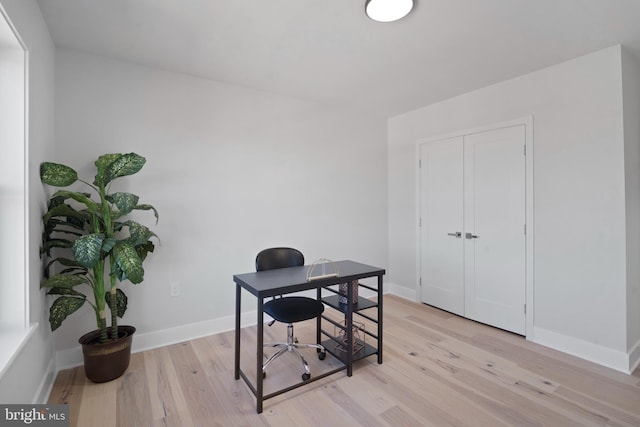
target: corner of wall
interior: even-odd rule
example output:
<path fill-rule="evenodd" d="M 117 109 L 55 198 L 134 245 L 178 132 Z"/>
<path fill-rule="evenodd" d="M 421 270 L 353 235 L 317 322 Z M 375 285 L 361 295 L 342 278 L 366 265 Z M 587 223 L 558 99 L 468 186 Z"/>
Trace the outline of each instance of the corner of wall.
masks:
<path fill-rule="evenodd" d="M 628 363 L 629 367 L 629 373 L 633 373 L 635 369 L 639 367 L 640 365 L 640 339 L 631 350 L 628 357 L 629 361 Z"/>
<path fill-rule="evenodd" d="M 390 282 L 384 284 L 386 290 L 383 294 L 392 294 L 399 297 L 415 302 L 419 302 L 419 297 L 418 292 L 414 289 L 409 288 Z"/>
<path fill-rule="evenodd" d="M 630 350 L 630 364 L 638 365 L 640 358 L 640 264 L 640 219 L 640 123 L 638 119 L 640 115 L 640 62 L 623 47 L 621 56 L 622 67 L 623 126 L 624 138 L 625 192 L 626 240 L 626 263 L 627 285 L 626 301 L 627 319 L 627 345 Z M 635 348 L 631 347 L 635 344 Z"/>

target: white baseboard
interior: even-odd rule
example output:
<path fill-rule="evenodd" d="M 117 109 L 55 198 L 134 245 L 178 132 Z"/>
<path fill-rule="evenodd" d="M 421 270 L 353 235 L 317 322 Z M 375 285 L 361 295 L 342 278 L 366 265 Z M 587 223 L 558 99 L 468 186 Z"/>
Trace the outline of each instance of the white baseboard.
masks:
<path fill-rule="evenodd" d="M 221 318 L 198 322 L 162 330 L 145 333 L 135 333 L 132 345 L 132 352 L 135 353 L 187 341 L 215 334 L 232 330 L 235 328 L 235 316 L 227 316 Z M 83 358 L 81 348 L 79 345 L 73 348 L 56 351 L 56 371 L 72 368 L 83 364 Z M 257 320 L 257 313 L 254 311 L 241 314 L 241 323 L 242 327 L 255 325 Z"/>
<path fill-rule="evenodd" d="M 561 334 L 538 327 L 534 327 L 533 335 L 527 338 L 533 342 L 576 356 L 581 358 L 616 370 L 630 375 L 630 356 L 632 355 L 573 337 Z M 636 348 L 636 359 L 640 354 L 640 349 Z"/>
<path fill-rule="evenodd" d="M 35 404 L 46 404 L 54 384 L 57 374 L 55 367 L 54 360 L 50 360 L 45 371 L 47 375 L 44 375 L 40 384 L 34 396 L 32 403 Z"/>
<path fill-rule="evenodd" d="M 393 283 L 388 282 L 384 284 L 386 290 L 387 291 L 383 293 L 389 293 L 394 295 L 414 302 L 418 302 L 418 295 L 415 289 L 413 289 L 398 285 Z"/>

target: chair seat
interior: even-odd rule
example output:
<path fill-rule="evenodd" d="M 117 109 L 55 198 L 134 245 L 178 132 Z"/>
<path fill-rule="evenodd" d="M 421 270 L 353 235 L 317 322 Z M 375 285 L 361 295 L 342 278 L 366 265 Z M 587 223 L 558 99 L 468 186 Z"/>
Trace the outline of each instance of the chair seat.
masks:
<path fill-rule="evenodd" d="M 305 297 L 294 296 L 292 297 L 284 297 L 271 300 L 265 303 L 263 307 L 263 311 L 277 321 L 285 323 L 294 323 L 315 318 L 321 314 L 324 310 L 324 306 L 322 302 L 311 298 Z"/>

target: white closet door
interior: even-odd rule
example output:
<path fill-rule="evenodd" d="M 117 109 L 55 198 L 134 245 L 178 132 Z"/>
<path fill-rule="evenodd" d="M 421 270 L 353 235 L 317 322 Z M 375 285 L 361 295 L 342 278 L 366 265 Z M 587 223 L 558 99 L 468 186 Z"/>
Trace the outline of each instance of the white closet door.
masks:
<path fill-rule="evenodd" d="M 455 234 L 463 232 L 463 137 L 422 144 L 420 148 L 421 212 L 420 238 L 421 246 L 421 297 L 423 302 L 460 315 L 464 315 L 464 284 L 463 239 Z"/>
<path fill-rule="evenodd" d="M 465 316 L 469 318 L 520 334 L 525 334 L 526 319 L 524 306 L 526 301 L 525 286 L 526 247 L 525 232 L 525 126 L 516 126 L 464 136 L 464 180 L 465 228 L 464 232 Z"/>

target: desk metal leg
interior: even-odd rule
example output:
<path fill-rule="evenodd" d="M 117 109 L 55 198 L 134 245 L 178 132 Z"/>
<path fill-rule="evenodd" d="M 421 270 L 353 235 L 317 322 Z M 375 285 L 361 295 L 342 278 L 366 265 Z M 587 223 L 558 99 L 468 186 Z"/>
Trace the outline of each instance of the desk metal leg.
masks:
<path fill-rule="evenodd" d="M 238 285 L 236 285 L 236 295 L 235 318 L 235 346 L 234 369 L 234 376 L 236 380 L 240 379 L 240 326 L 241 304 L 241 287 Z"/>
<path fill-rule="evenodd" d="M 256 407 L 257 413 L 262 413 L 263 409 L 263 373 L 262 369 L 263 361 L 263 344 L 264 336 L 263 338 L 264 322 L 263 305 L 264 301 L 262 297 L 258 297 L 257 310 L 257 336 L 256 359 L 256 396 L 257 402 Z"/>
<path fill-rule="evenodd" d="M 347 373 L 348 377 L 352 377 L 353 365 L 353 298 L 353 286 L 351 286 L 351 282 L 348 282 L 347 291 L 347 311 L 345 315 L 345 321 L 347 341 Z"/>
<path fill-rule="evenodd" d="M 322 317 L 321 315 L 316 318 L 316 344 L 322 344 L 321 339 L 321 321 Z M 317 299 L 318 301 L 322 301 L 322 288 L 318 286 L 317 291 Z"/>
<path fill-rule="evenodd" d="M 377 323 L 378 330 L 378 364 L 382 364 L 383 360 L 383 279 L 382 275 L 378 275 L 378 325 Z"/>

